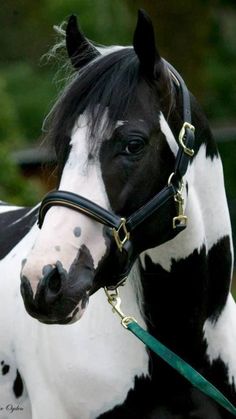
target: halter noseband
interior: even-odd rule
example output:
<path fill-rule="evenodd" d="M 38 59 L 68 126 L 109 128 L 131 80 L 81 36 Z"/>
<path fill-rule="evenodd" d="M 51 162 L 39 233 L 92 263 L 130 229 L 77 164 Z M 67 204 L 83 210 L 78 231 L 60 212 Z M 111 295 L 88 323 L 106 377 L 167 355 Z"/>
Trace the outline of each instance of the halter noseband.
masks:
<path fill-rule="evenodd" d="M 53 206 L 63 206 L 80 212 L 92 218 L 98 222 L 111 228 L 115 240 L 119 251 L 122 251 L 124 245 L 130 238 L 132 231 L 141 224 L 154 213 L 172 199 L 176 202 L 177 213 L 173 220 L 173 228 L 178 233 L 187 227 L 187 218 L 184 214 L 183 208 L 184 202 L 182 194 L 183 190 L 183 177 L 187 170 L 190 160 L 194 154 L 194 133 L 195 129 L 191 122 L 191 109 L 189 92 L 185 83 L 182 78 L 178 73 L 170 64 L 166 62 L 169 72 L 181 91 L 183 103 L 183 118 L 184 122 L 179 134 L 179 149 L 176 158 L 174 172 L 170 175 L 168 183 L 160 192 L 126 219 L 119 216 L 101 207 L 88 199 L 74 193 L 60 190 L 50 192 L 44 197 L 39 210 L 38 222 L 39 228 L 41 228 L 47 211 Z"/>

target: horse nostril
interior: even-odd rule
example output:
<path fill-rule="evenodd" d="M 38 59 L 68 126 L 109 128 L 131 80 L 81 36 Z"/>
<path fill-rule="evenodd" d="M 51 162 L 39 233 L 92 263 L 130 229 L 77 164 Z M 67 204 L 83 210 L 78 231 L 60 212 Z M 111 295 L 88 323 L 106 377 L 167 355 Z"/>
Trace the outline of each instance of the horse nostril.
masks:
<path fill-rule="evenodd" d="M 48 289 L 52 292 L 56 294 L 57 293 L 60 291 L 62 282 L 61 280 L 61 276 L 56 267 L 48 274 L 47 281 Z"/>

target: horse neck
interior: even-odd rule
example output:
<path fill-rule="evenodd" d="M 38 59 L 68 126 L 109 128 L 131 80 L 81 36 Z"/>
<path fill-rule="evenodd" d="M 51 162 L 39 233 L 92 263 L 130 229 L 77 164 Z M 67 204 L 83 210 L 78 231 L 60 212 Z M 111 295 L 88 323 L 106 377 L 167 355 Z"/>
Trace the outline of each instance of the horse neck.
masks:
<path fill-rule="evenodd" d="M 185 231 L 172 240 L 158 247 L 146 251 L 141 256 L 143 292 L 147 309 L 146 314 L 150 330 L 153 334 L 158 336 L 162 341 L 187 358 L 200 358 L 199 349 L 203 349 L 204 333 L 204 325 L 207 320 L 217 320 L 224 308 L 228 297 L 232 272 L 232 248 L 231 229 L 225 193 L 222 166 L 219 156 L 206 157 L 206 143 L 200 143 L 197 153 L 185 176 L 186 192 L 186 214 L 188 218 L 188 225 Z"/>

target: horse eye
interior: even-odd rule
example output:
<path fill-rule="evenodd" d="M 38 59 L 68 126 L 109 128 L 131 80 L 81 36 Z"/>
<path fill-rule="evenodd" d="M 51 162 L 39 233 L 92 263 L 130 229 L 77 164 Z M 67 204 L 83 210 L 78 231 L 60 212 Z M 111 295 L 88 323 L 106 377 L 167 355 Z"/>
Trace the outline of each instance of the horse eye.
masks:
<path fill-rule="evenodd" d="M 125 150 L 127 154 L 137 154 L 142 151 L 145 146 L 145 142 L 143 138 L 142 140 L 141 138 L 139 139 L 134 139 L 130 141 L 129 142 L 127 145 Z"/>

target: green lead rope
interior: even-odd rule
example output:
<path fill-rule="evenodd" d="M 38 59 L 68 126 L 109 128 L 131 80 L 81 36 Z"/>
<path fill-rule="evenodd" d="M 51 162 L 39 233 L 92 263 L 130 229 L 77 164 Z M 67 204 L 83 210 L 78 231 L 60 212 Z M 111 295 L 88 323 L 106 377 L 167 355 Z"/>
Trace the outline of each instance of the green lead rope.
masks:
<path fill-rule="evenodd" d="M 216 387 L 207 380 L 185 361 L 169 349 L 159 341 L 142 328 L 133 317 L 125 315 L 121 309 L 121 300 L 118 288 L 111 290 L 104 288 L 109 304 L 111 304 L 114 313 L 116 313 L 120 316 L 122 325 L 131 332 L 149 348 L 169 365 L 189 381 L 190 383 L 230 412 L 232 414 L 236 417 L 236 408 Z"/>
<path fill-rule="evenodd" d="M 193 368 L 186 362 L 151 335 L 146 331 L 135 321 L 131 321 L 126 324 L 127 329 L 133 333 L 137 337 L 149 348 L 156 354 L 188 380 L 191 383 L 202 392 L 204 393 L 226 409 L 236 417 L 236 408 L 232 404 L 220 391 Z"/>

